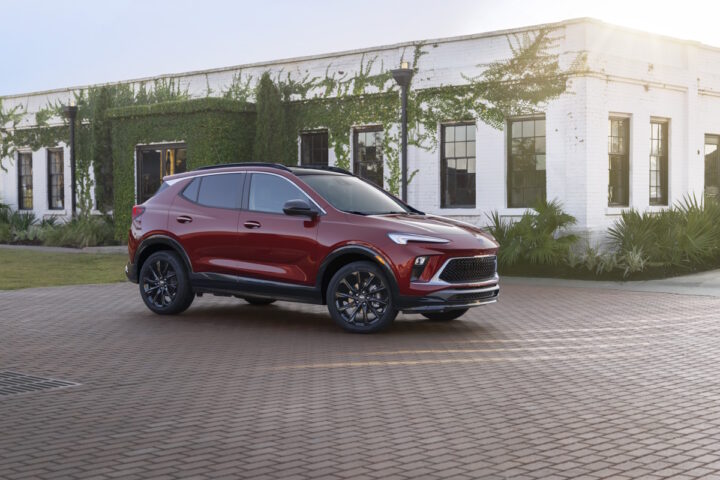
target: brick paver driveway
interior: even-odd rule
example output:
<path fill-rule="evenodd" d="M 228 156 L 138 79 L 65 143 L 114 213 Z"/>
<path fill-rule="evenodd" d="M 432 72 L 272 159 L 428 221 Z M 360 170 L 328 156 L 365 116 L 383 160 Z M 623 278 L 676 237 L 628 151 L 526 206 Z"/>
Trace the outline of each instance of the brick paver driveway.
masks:
<path fill-rule="evenodd" d="M 142 304 L 132 284 L 0 292 L 0 370 L 77 382 L 80 386 L 0 397 L 0 478 L 450 478 L 713 478 L 720 469 L 720 298 L 568 288 L 505 286 L 500 304 L 476 309 L 463 320 L 442 324 L 401 315 L 390 332 L 368 336 L 346 334 L 334 326 L 323 307 L 283 304 L 255 308 L 233 298 L 202 298 L 184 315 L 170 319 L 153 315 Z"/>

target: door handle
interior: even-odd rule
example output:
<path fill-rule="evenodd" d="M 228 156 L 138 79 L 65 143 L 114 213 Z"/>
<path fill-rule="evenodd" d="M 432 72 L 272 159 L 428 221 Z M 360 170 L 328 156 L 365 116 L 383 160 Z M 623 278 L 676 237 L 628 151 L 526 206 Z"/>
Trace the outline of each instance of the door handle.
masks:
<path fill-rule="evenodd" d="M 181 215 L 177 217 L 176 220 L 179 223 L 191 223 L 193 218 L 187 215 Z"/>
<path fill-rule="evenodd" d="M 260 228 L 261 226 L 261 224 L 259 222 L 255 221 L 248 221 L 244 223 L 245 228 L 252 229 Z"/>

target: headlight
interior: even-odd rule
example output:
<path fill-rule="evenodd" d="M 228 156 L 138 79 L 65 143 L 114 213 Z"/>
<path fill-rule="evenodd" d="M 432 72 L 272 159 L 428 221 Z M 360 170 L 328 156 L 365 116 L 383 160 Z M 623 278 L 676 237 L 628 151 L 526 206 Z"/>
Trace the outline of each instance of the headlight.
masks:
<path fill-rule="evenodd" d="M 404 245 L 410 242 L 421 243 L 427 243 L 444 244 L 449 243 L 449 240 L 437 237 L 413 234 L 395 233 L 391 233 L 387 235 L 391 240 L 397 244 Z"/>

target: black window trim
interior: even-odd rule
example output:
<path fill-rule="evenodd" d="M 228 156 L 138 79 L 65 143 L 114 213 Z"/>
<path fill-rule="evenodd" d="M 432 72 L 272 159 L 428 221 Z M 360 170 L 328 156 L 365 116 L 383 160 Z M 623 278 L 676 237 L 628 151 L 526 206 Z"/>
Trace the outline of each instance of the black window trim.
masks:
<path fill-rule="evenodd" d="M 355 169 L 358 155 L 358 133 L 369 132 L 382 132 L 384 137 L 386 133 L 382 124 L 370 124 L 366 125 L 352 126 L 352 151 L 351 172 L 356 176 L 360 177 L 359 173 L 356 173 Z M 385 184 L 385 163 L 386 159 L 383 151 L 382 154 L 382 184 L 377 186 L 384 190 Z"/>
<path fill-rule="evenodd" d="M 506 191 L 505 200 L 507 209 L 524 210 L 530 210 L 533 206 L 511 206 L 511 191 L 512 171 L 511 167 L 512 147 L 512 125 L 514 122 L 530 120 L 545 120 L 545 129 L 546 149 L 545 153 L 546 161 L 546 169 L 545 200 L 547 200 L 547 117 L 544 111 L 532 114 L 507 117 L 505 123 L 505 143 L 506 147 L 505 164 L 506 179 L 505 183 Z"/>
<path fill-rule="evenodd" d="M 708 144 L 708 139 L 713 138 L 717 141 L 718 149 L 720 151 L 720 133 L 705 133 L 703 139 L 703 197 L 706 198 L 708 197 L 707 190 L 708 184 L 707 186 L 706 161 L 707 163 L 706 155 L 704 149 Z M 717 153 L 720 155 L 720 152 Z M 720 175 L 717 176 L 720 178 Z"/>
<path fill-rule="evenodd" d="M 627 122 L 626 150 L 627 164 L 627 204 L 614 203 L 610 203 L 609 194 L 608 197 L 607 208 L 614 209 L 624 209 L 629 208 L 632 203 L 632 197 L 633 193 L 632 184 L 632 154 L 631 156 L 632 148 L 633 120 L 631 114 L 610 112 L 608 115 L 608 121 L 615 120 L 623 120 Z M 616 154 L 611 154 L 608 147 L 608 162 L 611 155 L 618 155 Z M 608 192 L 610 187 L 609 176 L 608 178 Z"/>
<path fill-rule="evenodd" d="M 48 210 L 55 210 L 60 211 L 65 210 L 65 181 L 64 174 L 65 162 L 64 147 L 53 147 L 46 149 L 46 166 L 47 188 L 47 194 Z M 52 198 L 52 177 L 50 169 L 51 153 L 58 152 L 62 153 L 63 184 L 60 191 L 63 205 L 62 207 L 53 207 Z"/>
<path fill-rule="evenodd" d="M 477 163 L 476 152 L 474 152 L 476 174 L 475 191 L 475 204 L 443 206 L 443 197 L 444 199 L 443 184 L 444 178 L 443 173 L 444 147 L 444 139 L 445 137 L 444 126 L 458 126 L 462 125 L 469 126 L 474 126 L 477 131 L 477 121 L 470 120 L 458 121 L 448 121 L 440 123 L 440 143 L 439 147 L 440 159 L 439 167 L 440 171 L 440 181 L 439 185 L 440 197 L 440 208 L 444 210 L 459 209 L 477 209 Z M 477 149 L 477 132 L 476 133 L 475 141 Z"/>
<path fill-rule="evenodd" d="M 318 128 L 312 129 L 302 130 L 298 132 L 299 141 L 299 145 L 298 166 L 303 166 L 302 158 L 303 152 L 303 137 L 306 135 L 312 135 L 325 134 L 327 137 L 327 165 L 330 165 L 330 158 L 329 151 L 330 153 L 329 128 Z M 310 165 L 317 164 L 317 162 L 312 162 L 304 165 Z"/>
<path fill-rule="evenodd" d="M 648 157 L 648 197 L 649 206 L 654 207 L 670 207 L 670 143 L 670 117 L 662 117 L 650 116 L 650 154 Z M 659 187 L 664 194 L 664 198 L 661 198 L 660 203 L 654 201 L 651 195 L 651 189 L 652 183 L 651 176 L 652 170 L 650 170 L 650 157 L 652 157 L 652 143 L 653 139 L 652 128 L 652 124 L 658 124 L 665 128 L 664 135 L 665 150 L 664 155 L 659 156 L 662 162 L 664 157 L 664 163 L 665 171 L 663 172 L 662 168 L 663 164 L 661 162 L 660 178 L 666 182 Z"/>
<path fill-rule="evenodd" d="M 22 189 L 22 184 L 21 180 L 23 176 L 22 174 L 20 155 L 30 155 L 30 159 L 31 171 L 33 164 L 33 152 L 30 150 L 26 150 L 18 150 L 16 155 L 17 161 L 17 192 L 18 210 L 26 211 L 30 211 L 34 210 L 34 173 L 31 173 L 31 183 L 33 192 L 31 198 L 32 207 L 27 208 L 24 203 L 24 199 Z"/>
<path fill-rule="evenodd" d="M 257 214 L 282 215 L 286 217 L 286 214 L 279 212 L 270 212 L 254 210 L 250 210 L 249 205 L 249 196 L 250 194 L 252 177 L 257 174 L 261 174 L 274 176 L 282 178 L 300 191 L 319 211 L 319 216 L 325 215 L 328 213 L 315 200 L 296 183 L 285 176 L 270 172 L 258 171 L 248 171 L 246 179 L 242 198 L 241 209 L 250 212 Z"/>
<path fill-rule="evenodd" d="M 162 150 L 161 155 L 164 155 L 164 150 L 169 149 L 178 149 L 183 148 L 187 150 L 187 143 L 183 141 L 173 141 L 175 142 L 159 143 L 137 144 L 135 147 L 134 169 L 135 181 L 135 202 L 139 203 L 141 188 L 141 180 L 140 162 L 142 151 L 147 150 Z M 161 157 L 161 174 L 163 166 L 162 157 Z M 161 175 L 160 181 L 162 185 L 163 178 Z"/>
<path fill-rule="evenodd" d="M 242 201 L 247 184 L 248 172 L 241 171 L 239 172 L 226 172 L 212 173 L 188 177 L 188 183 L 184 186 L 182 188 L 178 195 L 182 197 L 184 200 L 200 207 L 236 211 L 242 210 Z M 198 186 L 198 196 L 199 194 L 203 177 L 216 176 L 218 175 L 243 175 L 242 184 L 240 188 L 235 202 L 236 206 L 233 208 L 222 207 L 203 204 L 196 200 L 193 200 L 185 195 L 185 190 L 197 179 L 200 183 Z"/>

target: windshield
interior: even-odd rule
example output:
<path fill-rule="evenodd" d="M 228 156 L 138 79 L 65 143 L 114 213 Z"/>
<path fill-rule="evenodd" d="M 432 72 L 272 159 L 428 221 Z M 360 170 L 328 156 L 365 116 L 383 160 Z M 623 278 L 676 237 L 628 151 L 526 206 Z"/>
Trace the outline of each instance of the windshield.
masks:
<path fill-rule="evenodd" d="M 335 208 L 345 212 L 365 215 L 399 213 L 413 213 L 408 208 L 381 190 L 355 177 L 343 175 L 311 174 L 300 177 L 304 181 Z"/>

